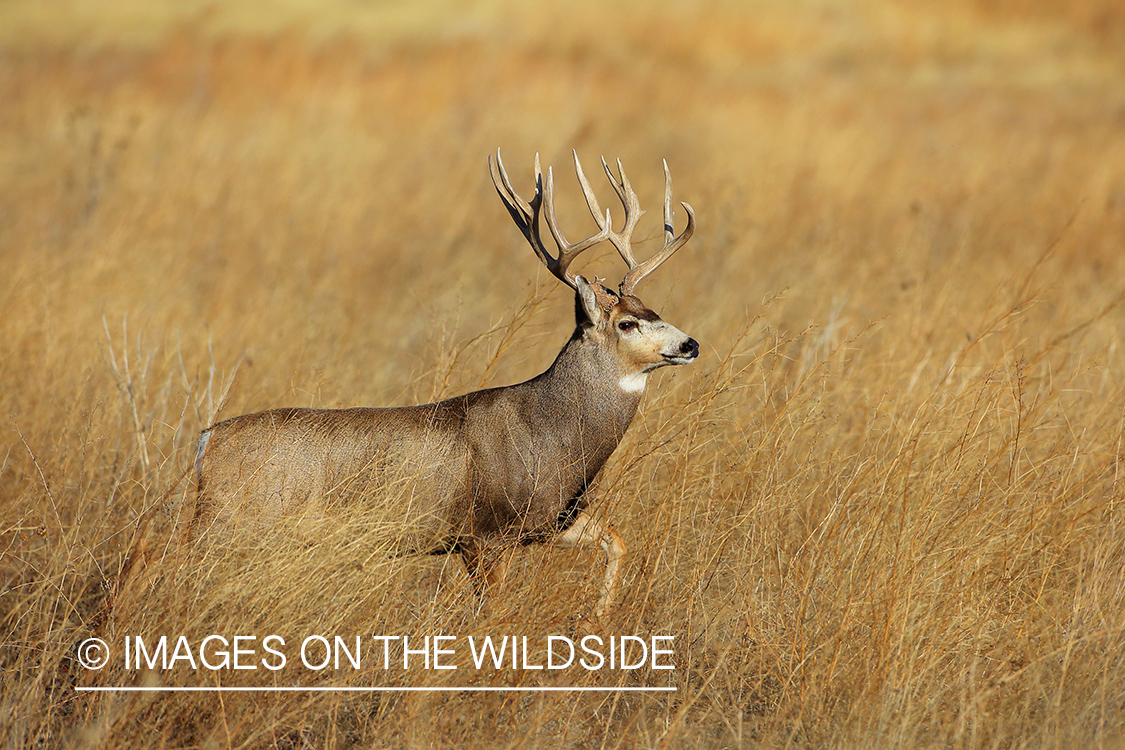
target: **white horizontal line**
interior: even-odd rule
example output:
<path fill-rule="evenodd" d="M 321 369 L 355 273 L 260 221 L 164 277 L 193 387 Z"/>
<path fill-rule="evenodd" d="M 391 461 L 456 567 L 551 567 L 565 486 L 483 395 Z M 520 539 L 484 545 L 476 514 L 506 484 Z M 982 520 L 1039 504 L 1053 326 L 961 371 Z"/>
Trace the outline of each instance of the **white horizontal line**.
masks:
<path fill-rule="evenodd" d="M 392 687 L 386 686 L 330 687 L 277 686 L 273 687 L 251 686 L 247 687 L 225 686 L 152 687 L 138 686 L 98 686 L 96 687 L 76 687 L 75 691 L 86 692 L 675 692 L 679 689 L 673 686 L 665 687 L 592 687 L 584 686 L 562 687 L 545 686 L 487 687 L 478 686 L 456 687 Z"/>

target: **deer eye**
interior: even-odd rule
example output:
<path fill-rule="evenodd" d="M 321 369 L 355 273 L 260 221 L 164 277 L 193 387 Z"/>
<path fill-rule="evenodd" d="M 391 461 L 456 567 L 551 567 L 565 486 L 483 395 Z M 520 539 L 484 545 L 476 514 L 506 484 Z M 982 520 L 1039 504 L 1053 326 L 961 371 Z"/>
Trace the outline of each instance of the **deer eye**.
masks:
<path fill-rule="evenodd" d="M 622 320 L 618 325 L 619 330 L 623 332 L 628 332 L 633 330 L 637 328 L 637 324 L 636 321 L 630 320 Z"/>

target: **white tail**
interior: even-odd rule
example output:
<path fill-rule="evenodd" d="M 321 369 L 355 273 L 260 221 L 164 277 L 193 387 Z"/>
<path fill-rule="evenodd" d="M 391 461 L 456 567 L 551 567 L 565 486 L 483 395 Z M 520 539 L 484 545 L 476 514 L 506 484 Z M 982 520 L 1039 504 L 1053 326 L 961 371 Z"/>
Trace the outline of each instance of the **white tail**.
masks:
<path fill-rule="evenodd" d="M 574 162 L 583 193 L 600 231 L 577 243 L 569 243 L 559 229 L 553 203 L 553 174 L 548 170 L 545 183 L 536 157 L 536 193 L 529 203 L 513 190 L 498 153 L 489 163 L 496 190 L 536 254 L 557 278 L 575 290 L 576 328 L 548 370 L 524 383 L 473 392 L 431 404 L 393 408 L 313 409 L 276 409 L 229 419 L 203 431 L 198 448 L 196 509 L 189 528 L 189 538 L 228 533 L 324 502 L 351 502 L 385 510 L 390 494 L 410 498 L 397 512 L 402 517 L 406 550 L 459 552 L 480 593 L 503 581 L 513 548 L 536 541 L 562 546 L 601 545 L 608 558 L 597 616 L 606 612 L 614 598 L 625 545 L 618 534 L 586 513 L 591 485 L 627 429 L 637 409 L 649 373 L 660 366 L 688 364 L 699 355 L 696 341 L 662 320 L 633 294 L 636 284 L 683 246 L 694 232 L 694 214 L 686 203 L 687 226 L 678 237 L 673 232 L 671 180 L 665 163 L 664 248 L 645 263 L 635 261 L 630 240 L 642 211 L 619 161 L 617 177 L 603 160 L 603 167 L 623 205 L 626 220 L 620 233 L 614 230 L 609 210 L 603 213 L 575 155 Z M 568 270 L 576 255 L 608 238 L 629 267 L 617 293 Z M 550 253 L 540 237 L 540 216 L 543 212 L 558 253 Z M 387 492 L 391 481 L 409 482 L 409 491 Z"/>

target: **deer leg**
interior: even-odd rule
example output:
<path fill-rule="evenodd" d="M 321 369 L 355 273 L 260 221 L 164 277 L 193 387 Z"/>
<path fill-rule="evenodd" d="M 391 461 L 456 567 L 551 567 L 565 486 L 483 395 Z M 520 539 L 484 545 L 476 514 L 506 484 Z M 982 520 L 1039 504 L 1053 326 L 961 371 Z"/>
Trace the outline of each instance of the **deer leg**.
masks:
<path fill-rule="evenodd" d="M 460 553 L 467 572 L 475 592 L 479 598 L 483 598 L 486 580 L 485 567 L 481 550 L 474 544 L 461 544 Z"/>
<path fill-rule="evenodd" d="M 626 546 L 621 536 L 611 527 L 602 525 L 585 513 L 580 513 L 566 530 L 548 542 L 557 547 L 572 547 L 600 545 L 607 555 L 607 562 L 601 597 L 594 611 L 596 617 L 602 617 L 612 604 L 617 588 L 621 561 L 627 550 Z"/>
<path fill-rule="evenodd" d="M 516 548 L 507 546 L 496 548 L 482 547 L 475 544 L 464 544 L 461 549 L 462 558 L 479 600 L 483 603 L 487 595 L 502 590 Z"/>

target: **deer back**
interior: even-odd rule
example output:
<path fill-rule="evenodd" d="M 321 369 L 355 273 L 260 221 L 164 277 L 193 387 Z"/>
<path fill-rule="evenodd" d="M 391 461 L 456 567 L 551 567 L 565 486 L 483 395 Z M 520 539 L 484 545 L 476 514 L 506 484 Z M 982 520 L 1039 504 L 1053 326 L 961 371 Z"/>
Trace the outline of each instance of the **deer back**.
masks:
<path fill-rule="evenodd" d="M 189 532 L 193 538 L 206 534 L 218 539 L 229 539 L 234 532 L 263 530 L 283 516 L 307 517 L 320 515 L 333 506 L 361 506 L 385 511 L 387 523 L 393 523 L 405 546 L 422 548 L 448 536 L 447 519 L 454 515 L 453 505 L 464 500 L 468 453 L 462 433 L 463 418 L 439 403 L 421 406 L 383 409 L 279 409 L 241 416 L 214 425 L 201 436 L 197 465 L 198 482 L 196 508 Z"/>

